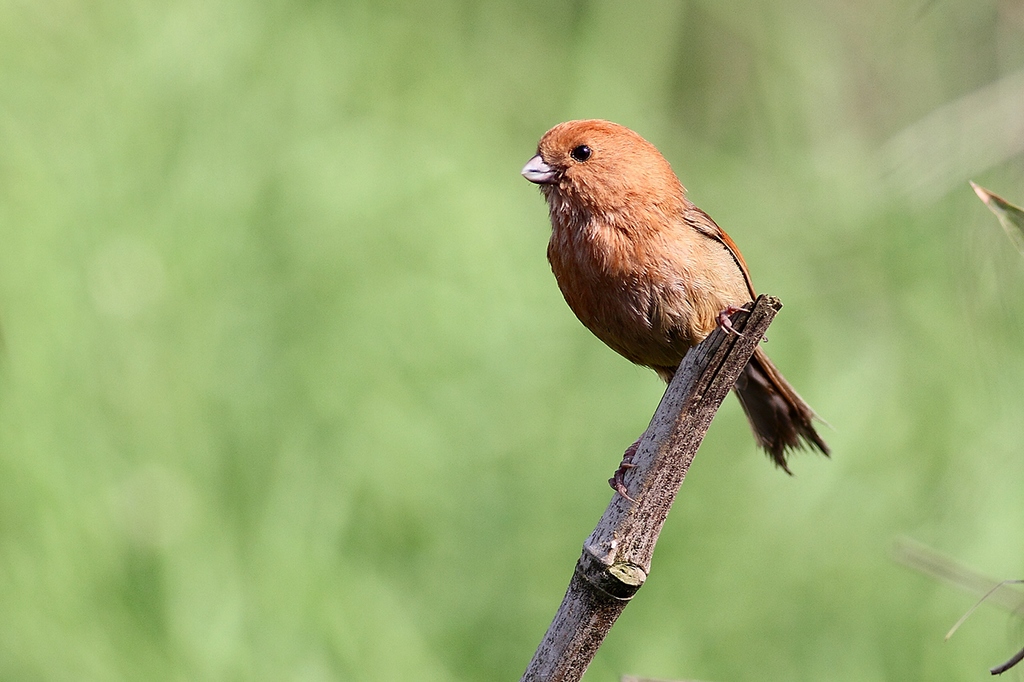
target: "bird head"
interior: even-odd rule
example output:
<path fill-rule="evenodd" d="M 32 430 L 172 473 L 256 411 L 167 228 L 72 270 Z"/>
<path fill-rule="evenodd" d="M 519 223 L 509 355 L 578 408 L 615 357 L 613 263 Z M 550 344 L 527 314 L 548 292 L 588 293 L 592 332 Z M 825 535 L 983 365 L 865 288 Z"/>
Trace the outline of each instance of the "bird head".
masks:
<path fill-rule="evenodd" d="M 564 122 L 550 129 L 540 140 L 536 155 L 530 159 L 522 171 L 523 177 L 539 186 L 553 209 L 564 203 L 589 212 L 625 210 L 638 205 L 663 204 L 682 200 L 685 191 L 666 160 L 652 144 L 630 129 L 608 121 L 592 119 Z"/>

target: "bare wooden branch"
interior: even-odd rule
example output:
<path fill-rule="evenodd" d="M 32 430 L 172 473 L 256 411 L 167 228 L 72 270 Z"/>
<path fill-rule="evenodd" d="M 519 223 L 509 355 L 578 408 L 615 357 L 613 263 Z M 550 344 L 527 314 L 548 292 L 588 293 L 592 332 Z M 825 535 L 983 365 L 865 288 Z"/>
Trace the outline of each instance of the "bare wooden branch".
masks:
<path fill-rule="evenodd" d="M 730 319 L 739 336 L 717 329 L 685 356 L 639 445 L 634 459 L 635 467 L 626 474 L 626 485 L 634 503 L 616 494 L 590 537 L 586 540 L 562 604 L 520 682 L 575 682 L 581 678 L 612 625 L 649 574 L 653 551 L 663 525 L 694 456 L 714 416 L 782 305 L 777 298 L 761 295 L 750 312 L 738 311 Z"/>

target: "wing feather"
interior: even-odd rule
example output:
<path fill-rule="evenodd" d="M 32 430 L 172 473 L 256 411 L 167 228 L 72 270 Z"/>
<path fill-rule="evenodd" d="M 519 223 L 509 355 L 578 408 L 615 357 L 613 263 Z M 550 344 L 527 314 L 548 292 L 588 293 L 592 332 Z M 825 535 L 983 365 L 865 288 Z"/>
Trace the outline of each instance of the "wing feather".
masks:
<path fill-rule="evenodd" d="M 719 242 L 727 249 L 742 273 L 752 300 L 756 300 L 757 296 L 746 264 L 737 246 L 725 231 L 720 228 L 708 214 L 691 203 L 685 214 L 685 220 L 699 232 Z"/>

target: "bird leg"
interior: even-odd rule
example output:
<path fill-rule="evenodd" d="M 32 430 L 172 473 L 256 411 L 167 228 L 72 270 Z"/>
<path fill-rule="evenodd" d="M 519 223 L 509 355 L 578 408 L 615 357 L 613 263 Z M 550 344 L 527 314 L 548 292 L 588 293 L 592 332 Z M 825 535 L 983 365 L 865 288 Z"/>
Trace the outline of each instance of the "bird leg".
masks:
<path fill-rule="evenodd" d="M 731 322 L 730 316 L 736 312 L 741 311 L 749 312 L 749 308 L 742 306 L 736 307 L 738 306 L 729 305 L 717 315 L 717 319 L 718 325 L 727 333 L 742 337 L 742 333 L 736 331 Z"/>
<path fill-rule="evenodd" d="M 633 459 L 643 436 L 640 437 L 630 446 L 625 450 L 620 464 L 613 476 L 608 482 L 610 487 L 623 497 L 631 502 L 636 501 L 628 495 L 624 480 L 624 476 L 627 471 L 635 467 L 633 463 Z"/>

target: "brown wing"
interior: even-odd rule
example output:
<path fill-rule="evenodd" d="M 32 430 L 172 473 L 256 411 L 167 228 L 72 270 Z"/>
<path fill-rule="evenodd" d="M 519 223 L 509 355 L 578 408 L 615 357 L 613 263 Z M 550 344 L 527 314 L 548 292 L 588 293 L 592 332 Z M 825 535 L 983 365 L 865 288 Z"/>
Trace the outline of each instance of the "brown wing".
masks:
<path fill-rule="evenodd" d="M 690 203 L 685 215 L 686 221 L 701 233 L 721 243 L 730 253 L 742 273 L 752 300 L 756 300 L 757 295 L 745 262 L 737 246 L 725 231 L 720 228 L 707 213 Z"/>

